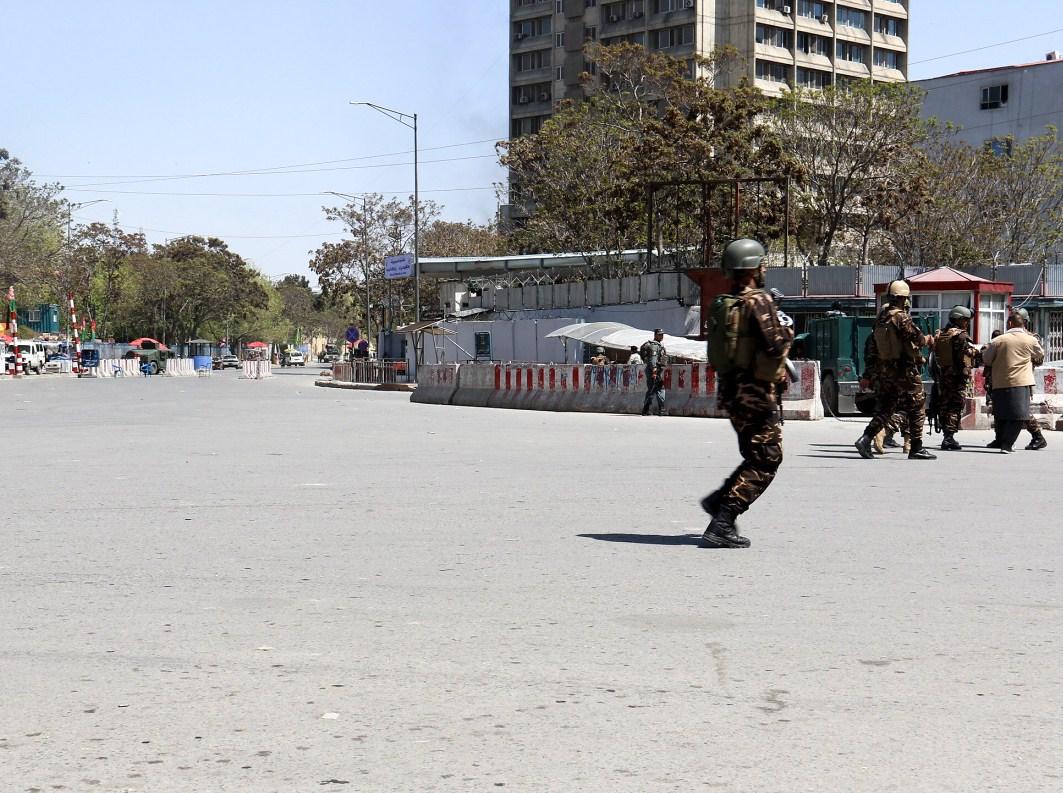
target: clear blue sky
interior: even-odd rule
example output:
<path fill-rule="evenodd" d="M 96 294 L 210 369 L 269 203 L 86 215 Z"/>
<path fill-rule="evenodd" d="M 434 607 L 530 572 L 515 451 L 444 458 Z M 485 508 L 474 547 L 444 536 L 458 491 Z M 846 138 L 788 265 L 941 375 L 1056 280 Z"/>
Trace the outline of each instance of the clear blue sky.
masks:
<path fill-rule="evenodd" d="M 349 101 L 364 99 L 419 114 L 423 197 L 443 203 L 447 219 L 487 221 L 497 208 L 492 184 L 504 178 L 493 158 L 493 141 L 507 135 L 508 0 L 155 0 L 31 1 L 3 4 L 4 45 L 0 57 L 0 143 L 46 181 L 62 181 L 75 203 L 107 198 L 108 202 L 76 210 L 75 219 L 109 221 L 115 209 L 123 226 L 145 232 L 151 242 L 188 233 L 217 235 L 270 276 L 306 271 L 307 252 L 340 230 L 325 221 L 319 207 L 333 200 L 321 191 L 412 193 L 412 135 L 407 129 Z M 1051 49 L 1063 49 L 1063 32 L 923 63 L 927 59 L 1061 28 L 1061 0 L 1014 0 L 1004 5 L 956 0 L 911 0 L 911 79 L 967 69 L 1037 60 Z M 272 168 L 309 163 L 316 172 L 173 179 L 101 185 L 140 178 Z M 149 192 L 260 194 L 215 196 L 145 195 Z"/>

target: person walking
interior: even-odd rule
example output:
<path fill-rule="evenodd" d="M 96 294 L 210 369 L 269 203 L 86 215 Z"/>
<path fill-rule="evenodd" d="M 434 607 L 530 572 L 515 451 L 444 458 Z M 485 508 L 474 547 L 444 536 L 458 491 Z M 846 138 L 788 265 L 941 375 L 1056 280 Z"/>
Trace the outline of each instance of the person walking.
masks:
<path fill-rule="evenodd" d="M 982 355 L 986 365 L 992 367 L 992 397 L 996 442 L 1002 453 L 1012 453 L 1014 443 L 1022 429 L 1028 426 L 1031 419 L 1032 390 L 1035 383 L 1033 368 L 1042 364 L 1044 360 L 1044 352 L 1036 337 L 1026 330 L 1030 317 L 1024 308 L 1011 311 L 1007 324 L 1007 331 L 992 341 Z"/>
<path fill-rule="evenodd" d="M 931 460 L 937 458 L 923 447 L 922 435 L 926 419 L 925 410 L 925 396 L 920 369 L 924 362 L 920 350 L 933 342 L 933 337 L 922 333 L 909 315 L 910 288 L 906 282 L 898 280 L 889 284 L 886 303 L 876 320 L 871 347 L 876 357 L 880 373 L 880 387 L 877 393 L 876 413 L 854 445 L 863 459 L 874 459 L 873 445 L 875 436 L 890 423 L 892 416 L 899 411 L 905 415 L 910 445 L 908 459 Z"/>
<path fill-rule="evenodd" d="M 968 307 L 957 305 L 950 310 L 948 324 L 935 335 L 934 351 L 938 400 L 938 420 L 944 435 L 940 448 L 945 451 L 958 451 L 963 449 L 954 436 L 959 432 L 971 371 L 979 357 L 977 349 L 973 347 L 968 333 L 973 313 Z"/>
<path fill-rule="evenodd" d="M 1048 445 L 1039 422 L 1032 417 L 1026 424 L 1026 430 L 1032 435 L 1030 443 L 1024 449 L 1034 451 L 1046 448 Z M 983 378 L 986 395 L 987 406 L 991 409 L 993 401 L 992 382 L 992 365 L 983 365 Z M 999 439 L 994 438 L 985 448 L 1000 449 Z M 991 335 L 991 340 L 998 338 L 1004 331 L 996 328 Z M 983 356 L 987 346 L 982 348 L 981 352 Z"/>
<path fill-rule="evenodd" d="M 643 361 L 639 353 L 637 346 L 633 345 L 629 347 L 629 357 L 627 361 L 627 365 L 642 365 Z"/>
<path fill-rule="evenodd" d="M 777 310 L 773 299 L 764 289 L 764 247 L 753 239 L 740 239 L 730 243 L 724 250 L 722 264 L 724 274 L 730 281 L 730 292 L 715 298 L 709 320 L 708 359 L 718 374 L 718 402 L 726 411 L 737 435 L 742 462 L 717 490 L 702 499 L 701 506 L 712 518 L 699 543 L 701 548 L 748 548 L 751 541 L 738 533 L 736 521 L 764 492 L 774 479 L 783 459 L 782 432 L 776 385 L 786 377 L 786 358 L 794 338 L 793 321 Z"/>
<path fill-rule="evenodd" d="M 640 350 L 641 359 L 645 366 L 646 384 L 647 388 L 642 411 L 642 416 L 649 416 L 651 409 L 651 404 L 656 403 L 658 415 L 662 416 L 667 415 L 665 409 L 664 368 L 668 363 L 666 350 L 663 344 L 664 332 L 660 327 L 653 331 L 653 339 L 644 343 Z"/>

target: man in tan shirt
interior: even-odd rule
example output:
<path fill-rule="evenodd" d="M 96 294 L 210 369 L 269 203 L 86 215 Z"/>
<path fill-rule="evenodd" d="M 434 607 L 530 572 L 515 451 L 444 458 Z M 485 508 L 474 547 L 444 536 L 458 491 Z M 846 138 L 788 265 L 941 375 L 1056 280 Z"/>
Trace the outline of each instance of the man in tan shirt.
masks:
<path fill-rule="evenodd" d="M 996 439 L 1002 453 L 1011 453 L 1021 429 L 1029 422 L 1033 387 L 1035 383 L 1033 368 L 1044 362 L 1044 352 L 1036 337 L 1025 329 L 1030 319 L 1026 310 L 1020 308 L 1012 311 L 1008 319 L 1008 330 L 991 342 L 983 355 L 984 365 L 992 367 L 993 410 L 995 422 Z"/>

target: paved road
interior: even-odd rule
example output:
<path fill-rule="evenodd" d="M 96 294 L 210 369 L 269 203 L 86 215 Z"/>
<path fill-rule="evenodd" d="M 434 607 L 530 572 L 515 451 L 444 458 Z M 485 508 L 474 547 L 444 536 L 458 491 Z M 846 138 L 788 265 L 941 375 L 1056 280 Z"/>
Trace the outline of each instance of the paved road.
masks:
<path fill-rule="evenodd" d="M 316 389 L 310 367 L 256 383 L 235 377 L 82 382 L 48 377 L 0 385 L 0 438 L 15 476 L 0 533 L 0 787 L 4 791 L 484 791 L 739 791 L 746 793 L 1053 791 L 1063 790 L 1063 603 L 1058 486 L 1063 444 L 1053 433 L 1048 451 L 1003 456 L 975 449 L 930 463 L 856 459 L 850 445 L 859 426 L 834 422 L 787 425 L 787 459 L 776 486 L 744 521 L 754 548 L 737 552 L 702 551 L 692 545 L 705 523 L 695 504 L 734 465 L 735 445 L 726 422 L 418 406 L 403 395 Z"/>

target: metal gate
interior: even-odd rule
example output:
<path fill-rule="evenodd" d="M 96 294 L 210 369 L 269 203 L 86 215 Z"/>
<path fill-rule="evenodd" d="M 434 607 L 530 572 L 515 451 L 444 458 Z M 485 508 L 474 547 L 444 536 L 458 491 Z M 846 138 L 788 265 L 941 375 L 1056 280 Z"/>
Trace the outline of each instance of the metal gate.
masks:
<path fill-rule="evenodd" d="M 1047 361 L 1057 361 L 1063 359 L 1063 312 L 1059 311 L 1048 312 L 1047 332 L 1045 336 L 1046 347 L 1045 352 Z"/>

